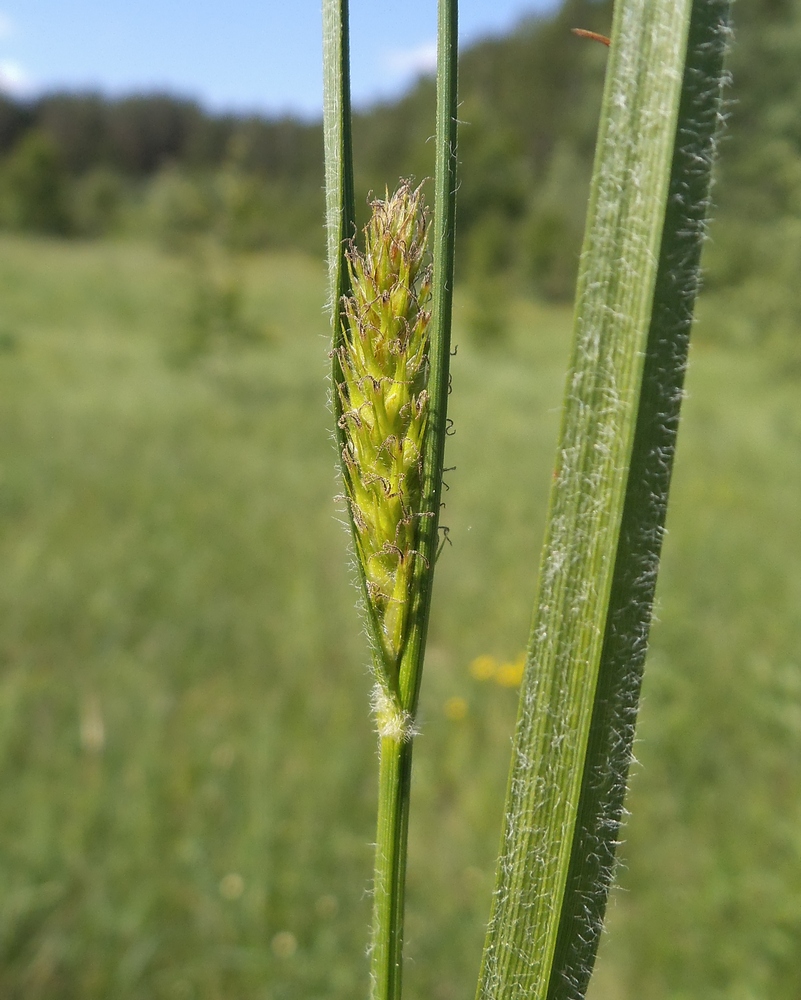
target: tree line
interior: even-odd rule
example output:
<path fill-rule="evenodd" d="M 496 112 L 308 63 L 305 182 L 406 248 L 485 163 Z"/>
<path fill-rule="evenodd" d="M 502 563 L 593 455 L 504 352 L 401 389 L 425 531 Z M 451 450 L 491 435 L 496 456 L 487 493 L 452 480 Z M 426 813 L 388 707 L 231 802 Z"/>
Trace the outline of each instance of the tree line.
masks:
<path fill-rule="evenodd" d="M 320 122 L 209 114 L 197 103 L 161 93 L 110 100 L 96 94 L 51 94 L 27 103 L 0 98 L 0 226 L 80 236 L 122 232 L 155 232 L 168 242 L 192 233 L 208 233 L 237 249 L 294 247 L 319 252 L 323 246 L 322 135 Z M 513 280 L 537 294 L 559 300 L 571 297 L 579 252 L 607 52 L 603 47 L 574 37 L 568 29 L 577 26 L 607 33 L 611 22 L 611 0 L 567 0 L 554 14 L 526 19 L 509 36 L 487 39 L 465 50 L 460 59 L 460 186 L 458 206 L 458 274 L 491 296 L 498 283 Z M 715 195 L 715 235 L 707 254 L 710 286 L 721 287 L 786 281 L 778 298 L 788 299 L 790 262 L 801 249 L 801 91 L 796 70 L 801 52 L 801 10 L 789 0 L 755 0 L 736 8 L 738 35 L 729 60 L 735 85 L 729 90 L 730 127 L 726 133 Z M 434 81 L 423 77 L 402 99 L 361 112 L 354 122 L 357 198 L 365 217 L 370 193 L 394 187 L 399 176 L 421 180 L 433 174 Z M 749 307 L 753 313 L 763 296 L 754 292 Z"/>

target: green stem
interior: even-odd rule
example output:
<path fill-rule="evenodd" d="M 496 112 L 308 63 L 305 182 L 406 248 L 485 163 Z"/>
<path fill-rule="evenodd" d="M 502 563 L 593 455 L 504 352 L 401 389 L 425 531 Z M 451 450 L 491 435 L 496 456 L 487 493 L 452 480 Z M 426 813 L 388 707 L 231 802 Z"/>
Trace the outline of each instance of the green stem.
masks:
<path fill-rule="evenodd" d="M 438 31 L 435 196 L 433 250 L 432 315 L 429 382 L 429 427 L 426 435 L 423 477 L 422 515 L 420 521 L 418 576 L 415 588 L 415 602 L 409 639 L 400 664 L 399 680 L 403 708 L 413 715 L 416 711 L 428 625 L 433 583 L 433 569 L 436 558 L 447 424 L 454 259 L 457 149 L 458 0 L 438 0 Z"/>
<path fill-rule="evenodd" d="M 412 754 L 412 741 L 385 737 L 380 740 L 379 791 L 374 880 L 373 937 L 371 954 L 372 1000 L 399 1000 L 401 995 L 403 931 L 408 823 Z"/>
<path fill-rule="evenodd" d="M 355 196 L 352 142 L 352 115 L 350 87 L 349 26 L 349 0 L 323 0 L 323 63 L 324 85 L 323 120 L 325 166 L 327 252 L 329 275 L 329 303 L 332 325 L 331 379 L 333 388 L 343 381 L 338 352 L 342 342 L 343 301 L 350 291 L 349 272 L 345 253 L 347 242 L 355 233 Z M 365 598 L 364 605 L 370 642 L 374 652 L 374 666 L 388 691 L 396 686 L 381 657 L 381 628 L 371 602 Z M 339 454 L 345 446 L 345 430 L 340 424 L 342 413 L 339 395 L 334 389 L 331 393 L 331 403 L 335 417 L 335 434 Z M 366 592 L 364 569 L 356 559 L 362 594 Z M 354 549 L 357 540 L 353 534 Z"/>
<path fill-rule="evenodd" d="M 339 318 L 341 301 L 349 287 L 344 242 L 353 235 L 355 224 L 355 201 L 353 171 L 349 58 L 349 23 L 348 0 L 323 0 L 323 49 L 324 95 L 323 114 L 325 158 L 326 218 L 330 306 L 332 313 L 335 346 L 341 336 Z"/>
<path fill-rule="evenodd" d="M 373 1000 L 399 1000 L 401 987 L 406 851 L 412 755 L 411 731 L 419 695 L 432 594 L 434 565 L 436 556 L 447 421 L 454 251 L 457 124 L 457 50 L 458 0 L 439 0 L 438 36 L 437 106 L 432 308 L 429 389 L 429 425 L 425 443 L 422 510 L 418 547 L 420 554 L 415 582 L 409 637 L 400 661 L 399 690 L 405 739 L 381 738 L 372 958 Z"/>

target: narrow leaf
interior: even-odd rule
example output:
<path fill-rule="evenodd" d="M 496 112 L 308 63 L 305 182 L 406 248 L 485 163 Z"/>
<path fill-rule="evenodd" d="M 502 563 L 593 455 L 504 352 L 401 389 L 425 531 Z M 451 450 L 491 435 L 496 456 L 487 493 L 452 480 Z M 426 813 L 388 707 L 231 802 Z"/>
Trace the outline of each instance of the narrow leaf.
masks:
<path fill-rule="evenodd" d="M 660 500 L 641 513 L 643 460 L 628 479 L 633 454 L 659 446 L 637 426 L 637 420 L 659 424 L 663 413 L 673 422 L 666 432 L 672 450 L 686 345 L 668 340 L 659 358 L 652 356 L 664 338 L 686 337 L 696 285 L 700 217 L 684 250 L 685 273 L 677 274 L 660 254 L 672 248 L 668 227 L 681 230 L 682 212 L 666 216 L 669 192 L 706 204 L 709 152 L 705 147 L 704 185 L 686 189 L 675 170 L 687 168 L 673 152 L 680 112 L 689 114 L 687 91 L 695 71 L 684 72 L 692 0 L 621 0 L 616 9 L 577 297 L 573 349 L 531 637 L 516 732 L 501 856 L 479 987 L 482 999 L 581 997 L 586 988 L 609 879 L 611 861 L 601 862 L 602 872 L 583 865 L 579 852 L 593 850 L 582 829 L 591 830 L 601 807 L 590 789 L 606 781 L 615 798 L 600 820 L 607 853 L 613 849 L 629 751 L 614 744 L 615 708 L 594 708 L 614 695 L 606 664 L 610 651 L 610 600 L 620 626 L 631 630 L 623 657 L 634 648 L 641 661 L 647 631 L 669 474 L 652 461 L 662 479 Z M 647 350 L 649 380 L 667 355 L 671 374 L 656 395 L 673 392 L 669 407 L 640 396 Z M 639 681 L 637 658 L 625 665 L 629 684 L 622 708 L 629 737 Z M 635 572 L 637 611 L 630 620 L 621 614 L 635 558 L 650 574 L 646 582 Z M 618 556 L 625 501 L 627 528 L 645 538 L 647 551 Z M 720 72 L 706 83 L 714 108 Z M 618 766 L 615 776 L 603 773 L 603 753 Z M 589 749 L 596 765 L 583 780 Z M 576 833 L 580 802 L 583 817 Z"/>
<path fill-rule="evenodd" d="M 586 760 L 569 871 L 548 995 L 549 1000 L 576 1000 L 585 996 L 595 959 L 613 873 L 651 618 L 677 435 L 695 297 L 697 293 L 716 136 L 719 127 L 724 54 L 728 35 L 729 0 L 707 0 L 693 4 L 671 177 L 636 428 Z"/>

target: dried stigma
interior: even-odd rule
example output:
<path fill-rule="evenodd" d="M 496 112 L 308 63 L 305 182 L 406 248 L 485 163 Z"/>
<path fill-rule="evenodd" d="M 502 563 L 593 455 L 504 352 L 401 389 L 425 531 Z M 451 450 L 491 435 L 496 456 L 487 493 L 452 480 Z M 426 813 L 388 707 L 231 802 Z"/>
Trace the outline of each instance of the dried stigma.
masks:
<path fill-rule="evenodd" d="M 611 47 L 611 41 L 609 37 L 590 30 L 577 28 L 572 28 L 571 31 L 576 36 L 596 41 L 608 47 Z"/>

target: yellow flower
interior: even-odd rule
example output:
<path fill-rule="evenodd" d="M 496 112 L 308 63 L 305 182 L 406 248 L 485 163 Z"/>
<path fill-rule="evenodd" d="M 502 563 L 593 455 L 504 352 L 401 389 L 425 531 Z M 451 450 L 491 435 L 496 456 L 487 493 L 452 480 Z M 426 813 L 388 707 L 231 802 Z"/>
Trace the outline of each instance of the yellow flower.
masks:
<path fill-rule="evenodd" d="M 525 654 L 520 654 L 514 661 L 501 664 L 497 669 L 495 679 L 498 684 L 505 687 L 517 687 L 521 684 L 525 667 Z"/>
<path fill-rule="evenodd" d="M 451 721 L 460 721 L 464 719 L 468 713 L 468 706 L 467 701 L 462 697 L 458 696 L 454 696 L 447 699 L 443 706 L 443 710 L 446 717 Z"/>
<path fill-rule="evenodd" d="M 493 655 L 483 654 L 475 658 L 471 663 L 469 669 L 473 678 L 479 681 L 493 680 L 499 685 L 505 687 L 518 687 L 522 681 L 526 660 L 526 655 L 524 651 L 513 661 L 500 662 Z"/>
<path fill-rule="evenodd" d="M 475 658 L 470 665 L 470 673 L 476 680 L 483 681 L 489 680 L 494 678 L 498 667 L 498 663 L 492 655 L 484 654 Z"/>

